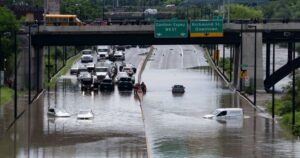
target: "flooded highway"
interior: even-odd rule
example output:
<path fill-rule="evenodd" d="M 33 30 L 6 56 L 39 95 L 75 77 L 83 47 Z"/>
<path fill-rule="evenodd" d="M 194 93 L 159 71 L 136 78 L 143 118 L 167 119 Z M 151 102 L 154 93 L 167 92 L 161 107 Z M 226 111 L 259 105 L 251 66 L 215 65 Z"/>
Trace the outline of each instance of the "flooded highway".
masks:
<path fill-rule="evenodd" d="M 167 58 L 163 54 L 173 49 L 174 46 L 163 46 L 159 47 L 157 52 L 147 67 L 143 74 L 143 81 L 147 82 L 148 91 L 144 98 L 142 107 L 145 121 L 146 136 L 151 157 L 158 158 L 171 158 L 227 157 L 241 157 L 245 158 L 262 157 L 300 157 L 300 141 L 286 138 L 279 127 L 278 123 L 273 124 L 272 120 L 265 114 L 255 110 L 254 108 L 238 96 L 225 87 L 225 83 L 205 64 L 205 60 L 200 58 L 200 63 L 192 61 L 175 68 L 172 64 L 177 64 L 185 61 L 184 56 L 202 54 L 200 49 L 193 53 L 189 51 L 184 51 L 186 49 L 194 49 L 194 46 L 182 46 L 183 48 L 183 57 L 179 58 L 181 52 L 171 54 L 177 57 Z M 238 120 L 229 120 L 219 121 L 201 118 L 205 115 L 220 107 L 241 107 L 244 111 L 244 119 Z M 181 95 L 173 95 L 170 88 L 175 84 L 183 84 L 186 88 L 186 92 Z M 192 67 L 202 65 L 200 69 L 182 69 L 192 65 Z M 165 62 L 158 62 L 162 57 Z"/>
<path fill-rule="evenodd" d="M 34 158 L 43 157 L 73 157 L 142 158 L 148 157 L 159 158 L 206 158 L 231 157 L 256 158 L 267 157 L 288 157 L 295 158 L 300 157 L 300 142 L 297 138 L 289 137 L 279 127 L 278 123 L 272 121 L 268 115 L 255 109 L 242 98 L 227 88 L 226 84 L 209 66 L 204 57 L 204 52 L 200 47 L 187 45 L 185 46 L 178 45 L 174 46 L 154 46 L 154 51 L 147 64 L 141 79 L 147 84 L 147 92 L 144 96 L 141 106 L 132 91 L 119 91 L 117 86 L 113 92 L 90 92 L 81 90 L 76 76 L 67 74 L 59 79 L 55 88 L 45 92 L 38 101 L 31 105 L 24 114 L 11 129 L 7 131 L 6 135 L 0 142 L 0 151 L 1 157 L 30 157 Z M 220 107 L 241 107 L 244 112 L 244 118 L 220 121 L 208 119 L 202 117 Z M 126 62 L 131 63 L 138 67 L 148 49 L 130 48 L 125 51 Z M 72 115 L 68 118 L 57 118 L 47 115 L 48 107 L 64 109 Z M 94 118 L 90 120 L 78 120 L 76 116 L 79 110 L 91 109 L 94 114 Z M 181 84 L 185 86 L 185 93 L 180 95 L 172 94 L 171 88 L 175 84 Z"/>

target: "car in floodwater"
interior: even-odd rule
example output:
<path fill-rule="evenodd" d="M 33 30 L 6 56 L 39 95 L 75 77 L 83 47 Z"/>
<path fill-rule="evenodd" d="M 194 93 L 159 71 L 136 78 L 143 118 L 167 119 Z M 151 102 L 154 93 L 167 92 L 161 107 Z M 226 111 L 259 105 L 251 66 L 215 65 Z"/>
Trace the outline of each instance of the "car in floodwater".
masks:
<path fill-rule="evenodd" d="M 47 114 L 48 112 L 48 115 L 56 117 L 70 117 L 71 116 L 70 113 L 66 112 L 65 110 L 61 110 L 56 108 L 49 108 Z"/>
<path fill-rule="evenodd" d="M 239 108 L 219 108 L 217 109 L 213 112 L 210 114 L 206 114 L 208 115 L 203 116 L 203 118 L 210 119 L 230 119 L 239 118 L 243 118 L 243 109 Z"/>
<path fill-rule="evenodd" d="M 125 75 L 124 77 L 120 77 L 118 80 L 118 89 L 121 90 L 132 90 L 133 88 L 133 83 L 132 79 L 128 76 L 126 77 Z"/>
<path fill-rule="evenodd" d="M 93 53 L 94 52 L 90 49 L 85 49 L 80 52 L 84 55 L 92 55 Z"/>
<path fill-rule="evenodd" d="M 110 55 L 111 50 L 110 46 L 97 46 L 96 50 L 97 52 L 97 59 L 98 61 L 108 59 L 109 57 L 109 53 Z"/>
<path fill-rule="evenodd" d="M 93 84 L 93 79 L 92 75 L 88 72 L 82 72 L 80 77 L 79 75 L 79 79 L 81 84 L 81 90 L 84 90 L 91 89 Z"/>
<path fill-rule="evenodd" d="M 82 55 L 81 58 L 81 63 L 88 63 L 93 62 L 93 56 L 88 54 L 89 55 Z"/>
<path fill-rule="evenodd" d="M 91 110 L 83 110 L 79 111 L 77 115 L 77 119 L 93 119 L 94 117 L 93 111 Z"/>
<path fill-rule="evenodd" d="M 125 56 L 123 51 L 116 51 L 113 56 L 114 60 L 117 61 L 124 61 L 125 60 Z"/>
<path fill-rule="evenodd" d="M 71 67 L 70 72 L 71 75 L 78 75 L 79 71 L 79 69 L 78 65 L 75 65 Z"/>
<path fill-rule="evenodd" d="M 185 87 L 182 85 L 174 85 L 172 88 L 172 93 L 182 93 L 180 94 L 185 93 Z"/>
<path fill-rule="evenodd" d="M 102 81 L 100 84 L 100 90 L 114 90 L 114 83 L 112 79 L 113 78 L 111 78 L 108 76 L 106 76 Z"/>

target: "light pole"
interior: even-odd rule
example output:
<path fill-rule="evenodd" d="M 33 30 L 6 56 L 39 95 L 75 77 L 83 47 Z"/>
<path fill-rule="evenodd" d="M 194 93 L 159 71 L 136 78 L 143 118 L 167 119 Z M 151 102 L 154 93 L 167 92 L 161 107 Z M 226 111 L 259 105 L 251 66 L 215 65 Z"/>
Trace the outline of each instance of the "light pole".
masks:
<path fill-rule="evenodd" d="M 104 12 L 105 0 L 102 0 L 102 20 L 104 20 Z"/>
<path fill-rule="evenodd" d="M 227 23 L 230 23 L 230 0 L 228 0 L 228 14 Z"/>
<path fill-rule="evenodd" d="M 256 107 L 256 74 L 257 60 L 256 62 L 257 50 L 256 52 L 257 46 L 256 38 L 257 30 L 257 26 L 255 25 L 248 25 L 248 28 L 254 28 L 255 33 L 254 38 L 255 38 L 254 49 L 254 88 L 253 92 L 254 96 L 254 100 L 253 102 Z"/>

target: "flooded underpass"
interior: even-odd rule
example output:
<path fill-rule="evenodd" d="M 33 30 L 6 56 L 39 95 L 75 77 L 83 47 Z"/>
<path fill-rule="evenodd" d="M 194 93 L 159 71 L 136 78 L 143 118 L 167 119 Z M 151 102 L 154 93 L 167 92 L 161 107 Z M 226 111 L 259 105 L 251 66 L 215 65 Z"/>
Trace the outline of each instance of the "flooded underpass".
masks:
<path fill-rule="evenodd" d="M 226 83 L 209 67 L 204 63 L 194 63 L 194 66 L 201 66 L 197 69 L 181 69 L 173 66 L 174 63 L 181 63 L 185 61 L 184 56 L 180 58 L 180 54 L 172 53 L 178 57 L 167 58 L 162 50 L 168 51 L 174 48 L 166 46 L 159 48 L 157 52 L 152 58 L 143 74 L 143 79 L 149 88 L 142 105 L 145 122 L 146 136 L 151 157 L 158 158 L 180 158 L 185 157 L 189 158 L 210 157 L 247 157 L 251 158 L 256 157 L 300 157 L 300 145 L 299 140 L 285 137 L 277 122 L 273 123 L 269 116 L 252 107 L 249 103 L 226 87 Z M 222 108 L 225 107 L 239 107 L 243 109 L 244 113 L 244 118 L 239 120 L 226 120 L 220 121 L 202 118 L 205 114 L 209 114 L 217 108 Z M 184 84 L 186 92 L 180 95 L 173 95 L 171 89 L 174 84 Z M 190 52 L 184 52 L 187 46 L 183 46 L 183 54 L 194 54 Z M 201 48 L 195 51 L 201 53 Z M 180 68 L 186 68 L 185 64 Z M 206 62 L 202 58 L 200 61 Z M 161 60 L 165 60 L 162 62 L 157 62 Z M 164 65 L 169 62 L 168 66 Z"/>
<path fill-rule="evenodd" d="M 144 129 L 138 101 L 133 96 L 133 92 L 119 92 L 117 89 L 112 92 L 90 92 L 86 91 L 81 93 L 80 88 L 76 82 L 77 78 L 65 79 L 60 82 L 59 83 L 56 91 L 51 91 L 45 95 L 45 104 L 44 111 L 46 112 L 49 105 L 59 109 L 64 109 L 72 114 L 70 118 L 54 118 L 46 115 L 43 124 L 43 130 L 51 140 L 39 142 L 47 146 L 49 153 L 52 151 L 57 154 L 56 150 L 60 151 L 67 157 L 129 157 L 146 157 L 146 151 Z M 93 109 L 94 118 L 90 120 L 79 120 L 75 117 L 79 110 Z M 53 155 L 60 157 L 64 157 L 64 155 Z M 52 140 L 51 144 L 48 143 Z"/>
<path fill-rule="evenodd" d="M 202 48 L 195 46 L 155 46 L 153 54 L 149 60 L 141 78 L 147 84 L 147 92 L 143 97 L 142 107 L 132 91 L 119 91 L 116 86 L 114 92 L 98 92 L 82 91 L 75 75 L 64 75 L 57 83 L 56 87 L 44 93 L 38 101 L 31 105 L 13 127 L 9 129 L 5 137 L 0 141 L 1 149 L 1 157 L 74 157 L 141 158 L 145 157 L 162 158 L 188 158 L 241 157 L 246 158 L 259 157 L 300 157 L 300 143 L 297 138 L 287 137 L 279 126 L 278 122 L 273 122 L 268 115 L 254 108 L 245 100 L 227 88 L 226 83 L 208 66 Z M 220 121 L 202 118 L 209 113 L 220 107 L 241 107 L 244 112 L 244 118 L 239 120 L 226 120 Z M 137 66 L 144 54 L 140 49 L 126 49 L 127 61 L 133 63 Z M 57 118 L 47 115 L 48 107 L 64 109 L 72 115 L 68 118 Z M 93 109 L 94 118 L 90 120 L 78 120 L 76 116 L 79 110 Z M 172 94 L 171 88 L 175 84 L 181 84 L 185 86 L 185 93 L 180 95 Z"/>

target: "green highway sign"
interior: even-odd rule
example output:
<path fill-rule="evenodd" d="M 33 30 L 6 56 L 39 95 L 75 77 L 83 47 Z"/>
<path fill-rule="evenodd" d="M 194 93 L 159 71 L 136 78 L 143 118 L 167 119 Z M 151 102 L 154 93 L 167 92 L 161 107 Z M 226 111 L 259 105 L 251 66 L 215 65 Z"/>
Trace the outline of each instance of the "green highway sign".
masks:
<path fill-rule="evenodd" d="M 241 64 L 240 66 L 244 68 L 247 68 L 248 66 L 248 64 Z"/>
<path fill-rule="evenodd" d="M 157 20 L 156 22 L 155 20 L 155 24 L 154 37 L 157 38 L 184 38 L 188 37 L 187 20 Z"/>
<path fill-rule="evenodd" d="M 213 16 L 213 20 L 223 20 L 223 16 Z"/>
<path fill-rule="evenodd" d="M 223 20 L 191 20 L 190 25 L 190 37 L 223 37 Z"/>

